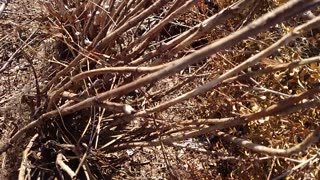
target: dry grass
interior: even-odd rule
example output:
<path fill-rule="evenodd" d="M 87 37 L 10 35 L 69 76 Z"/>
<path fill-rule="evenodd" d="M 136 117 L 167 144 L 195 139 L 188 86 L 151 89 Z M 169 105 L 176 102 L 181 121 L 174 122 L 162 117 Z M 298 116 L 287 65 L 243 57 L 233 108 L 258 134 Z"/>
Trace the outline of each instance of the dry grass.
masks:
<path fill-rule="evenodd" d="M 38 2 L 41 9 L 21 17 L 13 23 L 1 20 L 5 33 L 0 33 L 2 57 L 11 61 L 6 68 L 4 60 L 0 62 L 3 76 L 1 83 L 1 141 L 0 151 L 3 155 L 3 176 L 24 179 L 28 177 L 46 179 L 54 177 L 62 178 L 113 179 L 249 179 L 306 178 L 319 179 L 318 142 L 320 136 L 319 123 L 319 71 L 319 4 L 319 0 L 305 1 L 222 1 L 170 0 L 84 1 L 55 0 Z M 11 10 L 10 3 L 3 19 L 13 19 L 7 14 Z"/>

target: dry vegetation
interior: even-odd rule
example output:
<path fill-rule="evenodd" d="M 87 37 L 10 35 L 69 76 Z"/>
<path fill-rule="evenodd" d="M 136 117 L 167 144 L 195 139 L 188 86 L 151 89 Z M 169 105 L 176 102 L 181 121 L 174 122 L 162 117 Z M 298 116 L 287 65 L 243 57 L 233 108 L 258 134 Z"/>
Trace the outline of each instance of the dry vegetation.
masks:
<path fill-rule="evenodd" d="M 10 2 L 0 16 L 0 71 L 1 75 L 0 88 L 1 106 L 0 117 L 1 137 L 0 148 L 2 164 L 1 178 L 20 179 L 50 179 L 54 177 L 61 179 L 228 179 L 279 179 L 287 177 L 293 179 L 320 179 L 319 145 L 320 129 L 319 125 L 320 111 L 320 39 L 320 0 L 240 0 L 98 0 L 58 0 L 33 2 L 33 1 Z"/>

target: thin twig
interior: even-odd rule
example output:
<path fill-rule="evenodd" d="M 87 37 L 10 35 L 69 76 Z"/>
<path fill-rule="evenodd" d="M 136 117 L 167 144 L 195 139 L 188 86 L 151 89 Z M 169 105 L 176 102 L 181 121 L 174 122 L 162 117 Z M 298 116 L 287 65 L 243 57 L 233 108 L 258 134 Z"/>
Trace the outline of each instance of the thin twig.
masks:
<path fill-rule="evenodd" d="M 18 179 L 20 180 L 24 180 L 26 179 L 25 177 L 26 169 L 29 168 L 28 162 L 28 158 L 29 152 L 30 151 L 32 147 L 34 142 L 38 136 L 38 134 L 35 134 L 30 140 L 26 148 L 23 152 L 21 164 L 20 166 Z"/>
<path fill-rule="evenodd" d="M 298 165 L 294 167 L 293 168 L 288 170 L 282 174 L 274 178 L 273 179 L 273 180 L 277 180 L 282 179 L 287 176 L 291 174 L 298 169 L 303 167 L 309 163 L 311 163 L 313 161 L 318 161 L 320 156 L 318 155 L 320 154 L 317 154 L 312 157 L 302 162 Z"/>
<path fill-rule="evenodd" d="M 287 63 L 275 65 L 273 66 L 269 66 L 264 69 L 256 71 L 246 73 L 241 75 L 235 76 L 225 80 L 224 83 L 229 83 L 235 81 L 243 80 L 254 76 L 258 76 L 264 74 L 273 73 L 271 72 L 279 71 L 287 69 L 291 69 L 295 67 L 301 66 L 314 63 L 320 62 L 320 56 L 316 56 L 314 57 L 309 58 L 298 60 L 297 60 Z"/>
<path fill-rule="evenodd" d="M 19 53 L 26 47 L 33 42 L 33 38 L 31 41 L 31 39 L 34 35 L 34 34 L 38 32 L 39 29 L 38 28 L 32 32 L 30 36 L 26 39 L 25 43 L 16 50 L 10 57 L 6 62 L 0 69 L 0 73 L 1 73 L 6 70 L 7 67 L 11 64 L 18 53 Z"/>
<path fill-rule="evenodd" d="M 273 158 L 270 170 L 267 177 L 267 180 L 270 180 L 273 170 L 274 166 L 275 166 L 276 158 L 277 157 L 273 157 Z"/>

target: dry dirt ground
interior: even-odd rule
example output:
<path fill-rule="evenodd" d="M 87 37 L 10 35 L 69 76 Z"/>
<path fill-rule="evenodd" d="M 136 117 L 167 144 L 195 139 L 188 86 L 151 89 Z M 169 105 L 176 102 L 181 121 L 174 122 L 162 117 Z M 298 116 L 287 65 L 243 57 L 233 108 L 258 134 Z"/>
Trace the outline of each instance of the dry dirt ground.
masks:
<path fill-rule="evenodd" d="M 30 115 L 32 110 L 28 101 L 35 92 L 36 79 L 39 80 L 40 86 L 44 81 L 48 71 L 45 67 L 45 59 L 41 58 L 40 54 L 42 41 L 45 39 L 44 26 L 40 23 L 41 15 L 40 5 L 36 1 L 30 0 L 9 1 L 0 17 L 0 102 L 0 144 L 14 133 L 18 129 L 22 127 L 30 121 Z M 20 153 L 8 159 L 6 154 L 0 155 L 1 162 L 0 179 L 6 179 L 8 174 L 17 174 L 17 167 L 19 167 L 19 162 L 21 154 Z M 17 149 L 7 153 L 14 153 Z M 36 73 L 37 78 L 34 77 Z"/>

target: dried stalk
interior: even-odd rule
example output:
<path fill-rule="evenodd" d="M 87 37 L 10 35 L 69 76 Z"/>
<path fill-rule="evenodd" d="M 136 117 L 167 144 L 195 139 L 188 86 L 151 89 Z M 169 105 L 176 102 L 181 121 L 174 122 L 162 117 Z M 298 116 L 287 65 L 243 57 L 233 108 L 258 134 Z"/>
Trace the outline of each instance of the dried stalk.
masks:
<path fill-rule="evenodd" d="M 141 64 L 151 59 L 152 58 L 162 54 L 163 53 L 169 50 L 171 51 L 173 48 L 177 46 L 182 48 L 185 47 L 186 43 L 181 43 L 182 41 L 186 42 L 186 38 L 191 40 L 187 43 L 190 44 L 194 39 L 190 39 L 190 37 L 194 37 L 195 39 L 198 34 L 200 38 L 200 34 L 203 35 L 206 33 L 210 31 L 216 26 L 220 24 L 224 23 L 225 20 L 232 15 L 239 12 L 244 9 L 247 5 L 248 1 L 246 0 L 241 0 L 237 2 L 224 9 L 215 15 L 209 18 L 203 22 L 191 29 L 183 33 L 177 37 L 173 39 L 167 43 L 162 44 L 157 50 L 154 50 L 147 54 L 131 62 L 129 65 L 136 66 Z"/>
<path fill-rule="evenodd" d="M 251 150 L 255 152 L 262 153 L 270 155 L 275 156 L 287 157 L 304 151 L 311 145 L 319 141 L 320 135 L 320 128 L 317 128 L 317 129 L 306 137 L 305 140 L 291 148 L 284 150 L 286 149 L 276 149 L 253 143 L 251 141 L 245 140 L 241 138 L 235 137 L 220 131 L 216 133 L 219 136 L 226 140 Z"/>
<path fill-rule="evenodd" d="M 138 14 L 138 12 L 142 10 L 143 9 L 145 5 L 147 0 L 141 0 L 134 8 L 134 9 L 129 12 L 126 16 L 126 17 L 121 20 L 121 21 L 117 23 L 117 27 L 118 27 L 122 26 L 130 17 L 130 19 Z"/>
<path fill-rule="evenodd" d="M 132 27 L 137 24 L 144 19 L 145 19 L 152 13 L 156 10 L 159 9 L 166 4 L 169 0 L 160 0 L 162 1 L 158 1 L 151 6 L 147 9 L 137 16 L 131 19 L 122 26 L 118 28 L 114 31 L 109 34 L 100 41 L 99 36 L 94 40 L 93 46 L 94 46 L 96 51 L 99 52 L 103 52 L 104 49 L 109 47 L 110 43 L 114 42 L 114 41 L 117 37 L 125 32 Z"/>
<path fill-rule="evenodd" d="M 4 64 L 0 69 L 0 73 L 4 72 L 13 61 L 17 54 L 21 52 L 25 48 L 31 44 L 34 40 L 35 39 L 32 39 L 34 35 L 38 32 L 39 29 L 37 29 L 33 31 L 28 37 L 25 41 L 24 44 L 17 49 Z"/>
<path fill-rule="evenodd" d="M 111 97 L 118 97 L 150 83 L 156 82 L 158 80 L 177 72 L 191 64 L 201 61 L 202 59 L 211 55 L 223 49 L 227 48 L 244 39 L 266 30 L 267 28 L 302 12 L 316 7 L 320 2 L 319 0 L 304 1 L 302 0 L 292 0 L 286 4 L 267 14 L 242 29 L 203 48 L 189 55 L 166 65 L 166 67 L 156 72 L 141 78 L 135 81 L 111 90 L 86 99 L 76 104 L 72 103 L 68 105 L 64 105 L 57 110 L 50 111 L 42 115 L 36 120 L 30 123 L 17 132 L 9 141 L 10 142 L 0 147 L 0 152 L 3 152 L 18 140 L 27 131 L 45 122 L 58 115 L 65 115 L 96 105 Z M 170 138 L 164 139 L 163 142 L 169 144 L 175 141 L 211 132 L 212 130 L 232 126 L 236 124 L 241 124 L 245 122 L 245 118 L 235 118 L 234 120 L 228 121 L 224 124 L 218 124 L 214 127 L 206 127 Z M 128 28 L 132 27 L 132 23 L 135 24 L 145 18 L 144 16 L 149 14 L 164 1 L 159 1 L 141 14 L 123 25 L 103 39 L 100 45 L 104 45 L 104 43 L 110 42 L 119 35 L 126 31 Z M 219 81 L 210 82 L 212 86 L 205 86 L 212 88 L 226 79 L 255 63 L 251 58 L 250 60 L 241 64 L 240 67 L 236 67 L 219 78 Z M 59 78 L 78 65 L 84 56 L 80 54 L 66 68 L 59 72 L 55 78 L 51 81 L 45 89 L 49 89 L 54 83 L 58 82 Z M 193 95 L 193 92 L 188 98 L 203 92 L 203 89 L 198 88 Z M 297 35 L 296 29 L 292 34 L 292 36 Z M 174 102 L 181 102 L 183 97 Z M 273 109 L 269 112 L 280 112 Z M 150 142 L 149 144 L 157 144 L 157 142 Z M 142 112 L 136 116 L 141 116 Z M 124 143 L 121 147 L 126 147 Z"/>
<path fill-rule="evenodd" d="M 298 165 L 290 169 L 289 169 L 282 174 L 274 178 L 273 179 L 273 180 L 277 180 L 282 179 L 289 175 L 298 169 L 303 167 L 309 163 L 311 164 L 312 163 L 315 161 L 318 161 L 320 156 L 319 154 L 317 154 L 312 157 L 302 162 Z"/>
<path fill-rule="evenodd" d="M 25 174 L 27 169 L 29 169 L 28 160 L 28 156 L 30 151 L 32 147 L 34 142 L 38 136 L 38 134 L 35 134 L 31 139 L 28 144 L 26 148 L 23 152 L 21 164 L 20 166 L 18 179 L 20 180 L 24 180 L 26 179 Z"/>
<path fill-rule="evenodd" d="M 320 56 L 315 56 L 317 57 L 313 57 L 305 59 L 297 60 L 292 62 L 281 64 L 276 65 L 272 66 L 269 66 L 264 69 L 258 71 L 250 72 L 247 73 L 242 75 L 235 76 L 224 81 L 224 83 L 228 83 L 245 79 L 247 79 L 254 76 L 258 76 L 264 74 L 269 74 L 273 72 L 278 71 L 295 68 L 296 67 L 314 63 L 320 62 Z"/>
<path fill-rule="evenodd" d="M 235 33 L 219 40 L 214 43 L 191 54 L 169 64 L 163 69 L 132 82 L 112 90 L 99 94 L 95 98 L 90 98 L 77 104 L 60 111 L 64 114 L 64 111 L 74 112 L 91 105 L 93 101 L 102 101 L 107 98 L 122 95 L 132 91 L 146 84 L 154 82 L 178 71 L 184 68 L 190 64 L 195 63 L 210 55 L 211 55 L 219 50 L 224 49 L 245 38 L 265 30 L 266 28 L 300 12 L 316 7 L 312 5 L 320 4 L 319 0 L 310 1 L 309 3 L 305 3 L 300 0 L 291 1 L 285 5 L 278 8 L 272 12 L 267 14 Z M 207 90 L 222 82 L 223 80 L 228 78 L 232 75 L 238 73 L 251 65 L 256 63 L 257 59 L 251 59 L 250 59 L 224 74 L 220 78 L 215 80 L 184 95 L 179 97 L 160 107 L 158 106 L 157 110 L 163 109 L 188 98 L 190 98 Z M 320 18 L 315 19 L 317 20 L 313 20 L 304 26 L 301 26 L 288 36 L 298 35 L 300 28 L 307 28 L 311 25 L 315 26 L 319 24 L 318 22 Z M 147 114 L 147 110 L 139 113 L 138 115 Z M 155 112 L 155 107 L 151 111 Z"/>
<path fill-rule="evenodd" d="M 299 107 L 300 109 L 305 108 L 303 109 L 308 109 L 316 107 L 320 107 L 320 101 L 314 101 L 293 105 L 306 98 L 313 97 L 316 93 L 320 93 L 320 87 L 316 88 L 296 96 L 294 96 L 279 102 L 278 103 L 267 108 L 259 112 L 242 116 L 218 119 L 205 119 L 197 121 L 186 121 L 185 124 L 182 123 L 182 125 L 193 125 L 201 124 L 201 126 L 197 128 L 192 128 L 188 129 L 188 127 L 177 130 L 177 133 L 161 140 L 165 144 L 170 145 L 174 142 L 181 141 L 190 138 L 205 134 L 209 134 L 215 131 L 230 127 L 235 127 L 233 126 L 239 125 L 263 118 L 269 116 L 273 116 L 284 113 L 293 108 Z M 143 147 L 152 146 L 156 146 L 160 145 L 160 141 L 153 141 L 151 142 L 137 142 L 120 144 L 114 147 L 115 148 L 110 148 L 110 151 L 119 150 L 136 147 L 142 146 Z M 181 132 L 181 130 L 190 130 L 186 132 Z M 211 126 L 203 125 L 205 124 L 211 124 Z"/>
<path fill-rule="evenodd" d="M 56 160 L 56 164 L 60 166 L 60 168 L 64 171 L 69 175 L 71 179 L 74 179 L 76 176 L 75 172 L 66 164 L 64 163 L 63 159 L 65 158 L 63 154 L 59 153 L 58 154 Z"/>
<path fill-rule="evenodd" d="M 137 113 L 136 116 L 144 116 L 150 113 L 160 111 L 180 102 L 186 100 L 210 90 L 229 78 L 230 78 L 234 75 L 239 73 L 249 67 L 255 64 L 272 53 L 278 48 L 283 45 L 287 43 L 291 40 L 299 36 L 304 32 L 313 28 L 319 26 L 320 22 L 320 16 L 313 19 L 304 24 L 301 25 L 295 28 L 294 30 L 283 37 L 275 43 L 270 46 L 259 53 L 253 56 L 237 66 L 231 69 L 222 75 L 206 84 L 188 92 L 169 101 L 167 101 L 157 106 Z M 245 29 L 247 28 L 242 28 Z M 232 35 L 228 36 L 229 37 Z"/>
<path fill-rule="evenodd" d="M 184 5 L 179 8 L 175 11 L 170 14 L 164 19 L 159 22 L 159 23 L 146 33 L 144 34 L 140 37 L 136 38 L 134 42 L 129 45 L 128 46 L 120 55 L 119 57 L 125 57 L 126 59 L 135 57 L 138 54 L 144 49 L 145 49 L 153 38 L 162 30 L 164 26 L 174 19 L 174 18 L 179 16 L 180 15 L 185 12 L 186 9 L 188 9 L 198 1 L 195 0 L 190 0 L 186 2 L 185 1 Z M 130 54 L 127 53 L 132 50 L 137 45 L 139 46 L 134 49 L 136 50 Z"/>

